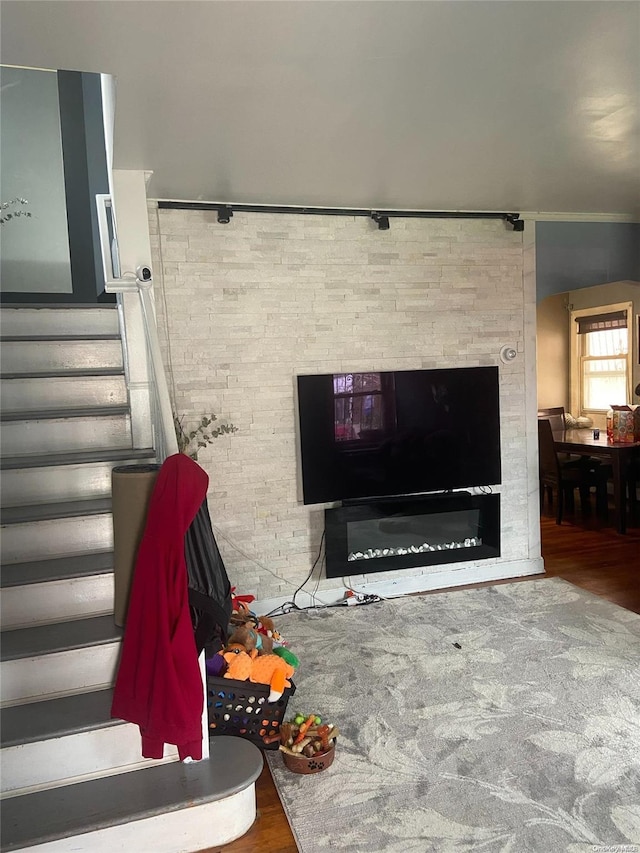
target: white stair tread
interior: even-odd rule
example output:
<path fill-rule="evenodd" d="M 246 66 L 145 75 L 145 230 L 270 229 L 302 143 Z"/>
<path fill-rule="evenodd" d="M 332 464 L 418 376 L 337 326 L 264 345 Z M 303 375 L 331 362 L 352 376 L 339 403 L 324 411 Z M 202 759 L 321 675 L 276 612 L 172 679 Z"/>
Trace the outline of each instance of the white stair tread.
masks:
<path fill-rule="evenodd" d="M 112 698 L 112 689 L 105 689 L 4 708 L 0 712 L 0 728 L 3 748 L 60 737 L 101 727 L 121 724 L 120 720 L 111 718 L 110 713 Z"/>
<path fill-rule="evenodd" d="M 49 302 L 6 302 L 2 303 L 2 313 L 6 311 L 32 311 L 43 310 L 46 312 L 60 310 L 65 311 L 68 309 L 98 311 L 112 311 L 116 309 L 115 299 L 113 303 L 97 302 L 57 302 L 53 301 Z"/>
<path fill-rule="evenodd" d="M 123 630 L 115 625 L 113 615 L 104 615 L 58 623 L 4 631 L 2 633 L 1 657 L 2 661 L 16 660 L 114 642 L 122 638 Z"/>
<path fill-rule="evenodd" d="M 117 404 L 108 406 L 99 406 L 69 407 L 62 409 L 53 409 L 33 410 L 6 412 L 1 413 L 0 420 L 5 421 L 42 420 L 81 417 L 99 417 L 102 415 L 125 414 L 129 413 L 129 406 L 122 404 Z"/>
<path fill-rule="evenodd" d="M 2 508 L 2 524 L 16 524 L 30 522 L 101 514 L 111 512 L 111 497 L 93 498 L 71 501 L 33 505 L 6 507 Z"/>
<path fill-rule="evenodd" d="M 26 454 L 1 457 L 0 462 L 0 470 L 4 470 L 20 468 L 47 467 L 54 467 L 60 465 L 77 465 L 85 463 L 108 461 L 123 461 L 154 458 L 156 452 L 151 448 L 142 448 L 138 449 L 126 448 L 101 448 L 90 450 L 57 452 L 41 454 Z"/>
<path fill-rule="evenodd" d="M 4 588 L 83 577 L 108 573 L 113 571 L 113 551 L 109 550 L 60 557 L 51 559 L 2 565 L 0 575 L 0 586 Z"/>
<path fill-rule="evenodd" d="M 116 333 L 88 333 L 86 334 L 68 334 L 64 335 L 46 334 L 38 334 L 0 335 L 0 342 L 16 342 L 20 341 L 41 342 L 53 341 L 56 342 L 64 342 L 114 340 L 120 340 L 120 335 Z"/>
<path fill-rule="evenodd" d="M 62 378 L 75 377 L 77 378 L 95 376 L 119 376 L 124 374 L 124 369 L 121 367 L 110 367 L 69 368 L 52 370 L 41 370 L 21 372 L 1 372 L 0 377 L 8 380 L 38 378 Z"/>
<path fill-rule="evenodd" d="M 256 781 L 263 767 L 263 758 L 259 749 L 248 741 L 241 738 L 220 736 L 210 739 L 210 760 L 188 764 L 172 763 L 29 794 L 3 800 L 2 808 L 2 851 L 8 851 L 117 825 L 226 798 L 243 790 Z"/>

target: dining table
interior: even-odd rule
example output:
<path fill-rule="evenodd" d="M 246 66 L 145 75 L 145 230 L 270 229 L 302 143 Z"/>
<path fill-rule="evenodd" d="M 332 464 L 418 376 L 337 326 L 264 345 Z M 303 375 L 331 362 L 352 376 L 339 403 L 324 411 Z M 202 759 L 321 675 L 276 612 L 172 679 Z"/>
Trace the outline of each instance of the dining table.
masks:
<path fill-rule="evenodd" d="M 626 533 L 626 497 L 629 480 L 629 473 L 634 456 L 640 455 L 640 441 L 628 442 L 613 442 L 608 440 L 605 430 L 600 430 L 597 439 L 592 429 L 568 429 L 553 432 L 554 446 L 560 452 L 606 460 L 612 467 L 615 526 L 618 533 L 622 534 Z M 635 484 L 635 478 L 630 481 Z"/>

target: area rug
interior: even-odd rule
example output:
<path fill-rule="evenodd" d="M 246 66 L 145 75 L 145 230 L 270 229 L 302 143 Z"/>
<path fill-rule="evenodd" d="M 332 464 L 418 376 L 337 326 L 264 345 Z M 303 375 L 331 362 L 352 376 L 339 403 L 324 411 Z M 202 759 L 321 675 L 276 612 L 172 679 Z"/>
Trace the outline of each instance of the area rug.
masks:
<path fill-rule="evenodd" d="M 567 853 L 640 851 L 640 616 L 557 579 L 543 579 L 431 595 L 404 597 L 375 604 L 294 613 L 278 620 L 278 626 L 301 662 L 296 679 L 297 690 L 287 711 L 316 712 L 340 727 L 334 764 L 315 775 L 295 775 L 284 766 L 279 751 L 267 756 L 279 794 L 301 853 L 344 850 L 353 853 Z"/>

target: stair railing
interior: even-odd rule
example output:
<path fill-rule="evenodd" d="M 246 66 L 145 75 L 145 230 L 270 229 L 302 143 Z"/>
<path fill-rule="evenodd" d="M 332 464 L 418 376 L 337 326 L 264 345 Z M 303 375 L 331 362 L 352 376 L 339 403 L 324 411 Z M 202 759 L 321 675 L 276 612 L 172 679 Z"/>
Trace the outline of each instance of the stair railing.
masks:
<path fill-rule="evenodd" d="M 179 452 L 169 391 L 161 353 L 152 293 L 153 280 L 151 268 L 146 266 L 137 267 L 136 272 L 120 270 L 116 231 L 111 196 L 99 193 L 96 198 L 105 290 L 116 294 L 122 335 L 125 374 L 132 413 L 132 430 L 134 447 L 144 447 L 148 432 L 158 462 L 162 462 L 169 456 Z M 208 710 L 205 700 L 202 715 L 202 758 L 209 759 Z M 204 651 L 198 657 L 204 696 L 208 696 Z"/>
<path fill-rule="evenodd" d="M 152 293 L 153 280 L 150 266 L 141 266 L 135 271 L 120 271 L 111 196 L 99 193 L 96 197 L 105 286 L 105 290 L 117 296 L 123 344 L 125 375 L 132 408 L 132 427 L 134 446 L 144 446 L 146 435 L 150 428 L 152 444 L 159 462 L 178 451 L 173 412 L 162 358 Z M 150 425 L 146 425 L 147 410 L 150 414 Z"/>

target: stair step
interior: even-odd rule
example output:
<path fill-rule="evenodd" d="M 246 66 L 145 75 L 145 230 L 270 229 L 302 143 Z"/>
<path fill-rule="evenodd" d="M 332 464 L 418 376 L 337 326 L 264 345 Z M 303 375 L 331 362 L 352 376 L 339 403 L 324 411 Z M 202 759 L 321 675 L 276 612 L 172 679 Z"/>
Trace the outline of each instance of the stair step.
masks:
<path fill-rule="evenodd" d="M 15 629 L 113 613 L 114 607 L 114 574 L 110 572 L 105 574 L 33 584 L 26 586 L 14 586 L 3 590 L 0 600 L 0 618 L 3 629 Z"/>
<path fill-rule="evenodd" d="M 2 792 L 4 796 L 29 793 L 35 790 L 57 787 L 86 779 L 134 771 L 151 765 L 150 761 L 142 758 L 139 726 L 110 717 L 112 689 L 105 689 L 5 708 L 1 711 L 2 735 Z M 170 746 L 165 749 L 165 759 L 172 762 L 178 759 L 177 749 Z"/>
<path fill-rule="evenodd" d="M 4 380 L 21 380 L 49 378 L 71 378 L 115 376 L 123 375 L 123 368 L 104 367 L 102 368 L 97 367 L 95 368 L 71 368 L 63 370 L 42 369 L 27 373 L 23 372 L 4 372 L 0 373 L 0 378 Z"/>
<path fill-rule="evenodd" d="M 55 419 L 39 420 L 30 416 L 26 419 L 6 422 L 2 429 L 4 456 L 16 456 L 41 453 L 68 453 L 86 451 L 107 447 L 120 449 L 131 446 L 130 416 L 121 414 L 108 413 L 96 416 L 77 417 L 70 419 L 63 417 Z"/>
<path fill-rule="evenodd" d="M 93 553 L 85 553 L 65 557 L 4 565 L 1 567 L 0 584 L 3 589 L 20 586 L 105 574 L 113 571 L 113 551 L 100 551 Z"/>
<path fill-rule="evenodd" d="M 2 797 L 15 796 L 98 778 L 137 771 L 150 766 L 154 763 L 167 763 L 179 760 L 177 748 L 172 745 L 166 747 L 163 759 L 151 760 L 142 757 L 140 730 L 136 725 L 122 721 L 114 720 L 115 725 L 107 725 L 58 737 L 2 748 Z"/>
<path fill-rule="evenodd" d="M 113 613 L 114 597 L 113 553 L 108 552 L 94 554 L 2 566 L 1 578 L 2 594 L 0 598 L 0 622 L 5 630 L 39 625 Z"/>
<path fill-rule="evenodd" d="M 19 411 L 3 411 L 0 415 L 0 421 L 5 422 L 32 420 L 40 420 L 65 419 L 83 417 L 99 417 L 105 415 L 127 414 L 129 410 L 128 404 L 120 405 L 69 407 L 54 409 L 47 409 Z"/>
<path fill-rule="evenodd" d="M 107 306 L 66 304 L 57 306 L 53 303 L 49 305 L 13 306 L 4 304 L 0 310 L 0 326 L 3 335 L 18 336 L 55 334 L 59 335 L 70 334 L 76 335 L 117 334 L 119 329 L 118 312 L 114 305 Z"/>
<path fill-rule="evenodd" d="M 121 341 L 118 337 L 110 337 L 103 340 L 62 340 L 56 341 L 44 340 L 36 344 L 26 339 L 2 342 L 2 355 L 3 369 L 10 374 L 31 374 L 38 371 L 55 370 L 104 368 L 119 369 L 123 368 L 123 357 Z"/>
<path fill-rule="evenodd" d="M 98 515 L 111 512 L 111 497 L 102 498 L 88 499 L 64 502 L 58 502 L 36 505 L 2 507 L 2 525 L 44 521 L 56 519 Z"/>
<path fill-rule="evenodd" d="M 88 551 L 99 551 L 113 549 L 113 520 L 110 512 L 103 514 L 9 524 L 3 526 L 0 542 L 1 562 L 7 564 L 33 561 L 79 554 Z"/>
<path fill-rule="evenodd" d="M 109 689 L 95 691 L 6 708 L 0 710 L 0 728 L 3 748 L 59 737 L 108 725 L 117 725 L 119 721 L 110 717 L 110 712 L 113 690 Z"/>
<path fill-rule="evenodd" d="M 87 374 L 57 375 L 11 378 L 1 380 L 0 397 L 4 413 L 13 411 L 31 412 L 38 409 L 75 408 L 82 406 L 96 406 L 125 405 L 127 401 L 127 393 L 124 375 L 121 371 L 114 371 L 104 374 L 98 374 L 94 372 Z"/>
<path fill-rule="evenodd" d="M 114 683 L 120 651 L 120 639 L 98 645 L 72 649 L 67 651 L 5 661 L 1 664 L 2 674 L 0 685 L 2 705 L 6 707 L 57 697 L 106 688 Z"/>
<path fill-rule="evenodd" d="M 3 706 L 11 706 L 108 687 L 113 684 L 118 661 L 122 632 L 114 623 L 113 614 L 109 614 L 60 623 L 2 631 L 0 691 Z"/>
<path fill-rule="evenodd" d="M 112 470 L 116 466 L 140 464 L 140 460 L 134 460 L 129 453 L 128 459 L 95 462 L 84 464 L 68 464 L 57 466 L 13 468 L 4 470 L 0 484 L 2 494 L 1 503 L 2 507 L 13 506 L 22 506 L 40 503 L 46 503 L 107 497 L 111 494 Z"/>
<path fill-rule="evenodd" d="M 58 653 L 103 644 L 120 640 L 123 630 L 114 624 L 113 614 L 15 630 L 1 631 L 2 643 L 0 654 L 2 662 Z"/>
<path fill-rule="evenodd" d="M 89 450 L 39 454 L 38 453 L 21 455 L 7 456 L 0 458 L 0 470 L 5 470 L 25 468 L 38 468 L 82 464 L 96 462 L 109 461 L 120 464 L 126 464 L 127 461 L 154 458 L 155 452 L 153 448 L 134 449 L 130 448 L 107 448 L 103 447 Z"/>
<path fill-rule="evenodd" d="M 138 850 L 173 853 L 178 850 L 189 853 L 226 843 L 245 834 L 255 818 L 255 781 L 262 770 L 263 760 L 260 750 L 248 741 L 238 738 L 221 736 L 211 740 L 211 756 L 209 760 L 187 764 L 179 762 L 146 768 L 137 772 L 112 776 L 5 799 L 2 810 L 2 850 L 31 850 L 38 845 L 49 845 L 41 850 L 53 853 L 71 849 L 96 853 Z"/>
<path fill-rule="evenodd" d="M 21 341 L 40 342 L 58 342 L 69 341 L 73 342 L 113 340 L 120 340 L 120 336 L 117 332 L 112 334 L 105 334 L 101 333 L 93 334 L 43 334 L 39 335 L 33 334 L 11 335 L 0 334 L 0 342 L 17 342 Z"/>

